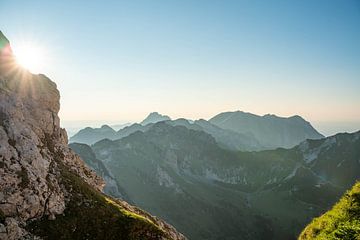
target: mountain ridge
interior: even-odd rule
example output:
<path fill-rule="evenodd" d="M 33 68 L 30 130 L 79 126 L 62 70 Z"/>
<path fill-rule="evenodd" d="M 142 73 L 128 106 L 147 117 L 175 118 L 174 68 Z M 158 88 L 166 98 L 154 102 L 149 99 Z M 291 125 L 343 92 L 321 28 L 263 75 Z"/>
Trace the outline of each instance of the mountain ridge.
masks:
<path fill-rule="evenodd" d="M 268 114 L 261 116 L 254 114 L 241 111 L 236 111 L 234 112 L 222 112 L 208 120 L 209 122 L 218 126 L 224 129 L 232 130 L 233 131 L 244 134 L 252 134 L 260 143 L 260 144 L 269 149 L 273 149 L 280 147 L 290 148 L 307 139 L 317 139 L 325 137 L 317 131 L 311 124 L 300 116 L 296 115 L 289 117 L 279 117 L 273 114 Z"/>
<path fill-rule="evenodd" d="M 157 112 L 153 112 L 149 114 L 140 124 L 144 126 L 152 123 L 156 123 L 162 121 L 171 120 L 171 118 L 170 117 L 166 115 L 162 115 Z"/>
<path fill-rule="evenodd" d="M 306 140 L 291 149 L 279 148 L 275 150 L 266 150 L 258 152 L 235 152 L 221 148 L 212 136 L 204 132 L 170 124 L 165 121 L 154 124 L 147 131 L 137 132 L 118 140 L 102 140 L 91 146 L 97 157 L 107 166 L 132 202 L 165 219 L 192 239 L 231 239 L 240 234 L 246 239 L 294 239 L 309 220 L 329 208 L 342 193 L 359 177 L 360 165 L 357 161 L 360 147 L 359 132 L 348 134 L 338 134 L 328 138 L 316 140 Z M 330 169 L 335 166 L 339 174 Z M 210 219 L 221 219 L 221 223 Z M 193 216 L 184 222 L 188 215 Z M 125 180 L 132 183 L 130 187 Z M 187 206 L 185 209 L 176 206 Z M 181 124 L 187 123 L 182 119 Z M 257 232 L 261 229 L 263 233 Z"/>
<path fill-rule="evenodd" d="M 155 122 L 164 121 L 171 125 L 181 125 L 191 129 L 207 132 L 213 136 L 221 146 L 229 150 L 252 151 L 256 151 L 268 149 L 274 149 L 281 147 L 290 148 L 309 138 L 322 138 L 323 136 L 318 134 L 316 130 L 312 128 L 311 124 L 298 115 L 287 118 L 283 117 L 278 117 L 272 114 L 268 114 L 261 117 L 251 113 L 246 113 L 240 111 L 236 112 L 227 112 L 216 115 L 221 116 L 225 114 L 235 114 L 239 113 L 249 115 L 250 126 L 246 126 L 246 131 L 239 131 L 235 128 L 225 127 L 215 120 L 216 116 L 208 121 L 201 119 L 192 121 L 182 118 L 171 120 L 167 117 L 156 112 L 152 113 L 139 124 L 135 123 L 129 126 L 124 127 L 116 132 L 112 130 L 105 131 L 101 128 L 86 128 L 81 130 L 76 134 L 70 138 L 70 142 L 77 142 L 91 145 L 102 139 L 107 138 L 111 140 L 121 139 L 137 131 L 147 131 Z M 258 129 L 252 125 L 259 125 L 256 121 L 253 123 L 253 117 L 262 119 L 266 126 Z M 266 141 L 263 141 L 261 135 L 268 134 Z M 276 121 L 276 127 L 272 126 L 272 121 Z M 242 124 L 240 120 L 236 125 Z M 311 128 L 309 134 L 307 128 Z M 287 123 L 289 120 L 292 125 Z M 144 125 L 147 121 L 148 124 Z M 298 133 L 300 137 L 296 135 Z"/>

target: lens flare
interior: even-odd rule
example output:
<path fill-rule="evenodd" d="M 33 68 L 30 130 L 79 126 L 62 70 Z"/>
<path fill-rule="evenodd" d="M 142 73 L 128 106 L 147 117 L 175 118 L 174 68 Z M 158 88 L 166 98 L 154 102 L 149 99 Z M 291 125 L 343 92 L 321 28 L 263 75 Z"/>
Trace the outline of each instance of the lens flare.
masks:
<path fill-rule="evenodd" d="M 46 52 L 40 47 L 34 44 L 30 43 L 25 43 L 20 45 L 13 48 L 14 54 L 16 58 L 17 63 L 28 70 L 33 73 L 39 73 L 44 70 L 44 69 L 46 62 Z"/>

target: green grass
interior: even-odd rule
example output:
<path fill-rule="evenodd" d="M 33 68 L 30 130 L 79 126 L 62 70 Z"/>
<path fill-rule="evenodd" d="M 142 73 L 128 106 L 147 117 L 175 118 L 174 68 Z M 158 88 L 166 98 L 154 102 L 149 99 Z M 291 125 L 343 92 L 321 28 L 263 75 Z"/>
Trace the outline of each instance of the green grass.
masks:
<path fill-rule="evenodd" d="M 303 231 L 299 237 L 299 240 L 311 239 L 322 240 L 353 240 L 360 239 L 360 183 L 356 183 L 353 188 L 344 195 L 340 200 L 332 209 L 321 216 L 313 220 Z"/>
<path fill-rule="evenodd" d="M 110 198 L 99 192 L 87 184 L 78 176 L 70 171 L 66 167 L 59 164 L 60 168 L 61 183 L 65 186 L 66 190 L 71 193 L 70 201 L 66 205 L 66 209 L 64 214 L 56 216 L 56 220 L 48 220 L 47 216 L 39 220 L 28 222 L 28 228 L 29 231 L 45 239 L 115 239 L 161 239 L 167 235 L 148 218 L 124 209 L 118 201 Z"/>

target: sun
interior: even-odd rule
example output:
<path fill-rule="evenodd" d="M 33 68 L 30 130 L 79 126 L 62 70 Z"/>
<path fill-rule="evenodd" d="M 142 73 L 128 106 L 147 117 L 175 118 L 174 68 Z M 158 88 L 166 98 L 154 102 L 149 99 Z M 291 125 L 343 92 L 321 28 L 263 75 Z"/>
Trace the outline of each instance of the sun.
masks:
<path fill-rule="evenodd" d="M 46 62 L 46 54 L 43 48 L 32 43 L 24 43 L 22 44 L 17 46 L 13 49 L 14 53 L 17 63 L 31 72 L 35 74 L 44 71 L 44 69 Z"/>

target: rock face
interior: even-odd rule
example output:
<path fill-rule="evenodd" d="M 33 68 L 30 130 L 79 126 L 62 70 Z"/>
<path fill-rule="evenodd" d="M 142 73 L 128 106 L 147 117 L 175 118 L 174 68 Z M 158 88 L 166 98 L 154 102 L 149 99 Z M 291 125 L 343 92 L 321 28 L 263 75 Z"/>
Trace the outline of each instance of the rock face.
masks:
<path fill-rule="evenodd" d="M 72 216 L 67 209 L 71 209 L 71 204 L 76 200 L 80 209 L 91 213 L 89 208 L 96 203 L 99 209 L 103 209 L 103 220 L 106 221 L 108 216 L 104 213 L 115 211 L 112 216 L 118 215 L 128 227 L 135 222 L 144 226 L 144 232 L 115 232 L 120 236 L 132 238 L 141 236 L 148 239 L 161 239 L 165 238 L 181 239 L 185 238 L 165 223 L 151 218 L 140 210 L 135 213 L 139 220 L 129 221 L 124 215 L 132 213 L 132 208 L 125 203 L 110 199 L 100 193 L 105 184 L 103 180 L 87 167 L 81 159 L 68 146 L 66 130 L 60 128 L 58 113 L 60 107 L 59 100 L 60 96 L 55 84 L 44 75 L 34 75 L 18 66 L 14 59 L 9 42 L 0 31 L 0 217 L 0 239 L 9 239 L 36 238 L 35 235 L 53 239 L 57 238 L 52 231 L 48 232 L 48 226 L 56 225 L 59 231 L 64 231 L 62 235 L 66 236 L 68 230 L 63 222 L 54 220 L 66 216 L 68 223 L 72 221 L 80 233 L 82 228 L 86 233 L 86 226 L 73 219 L 81 216 Z M 101 239 L 100 229 L 96 229 L 96 226 L 91 226 L 97 234 L 87 239 Z M 73 239 L 81 239 L 81 236 L 73 236 L 70 231 L 67 236 Z M 155 230 L 158 224 L 165 226 Z M 109 236 L 109 240 L 117 236 Z M 83 191 L 82 195 L 77 193 Z M 75 192 L 75 188 L 80 190 Z M 82 203 L 87 203 L 83 207 Z"/>

